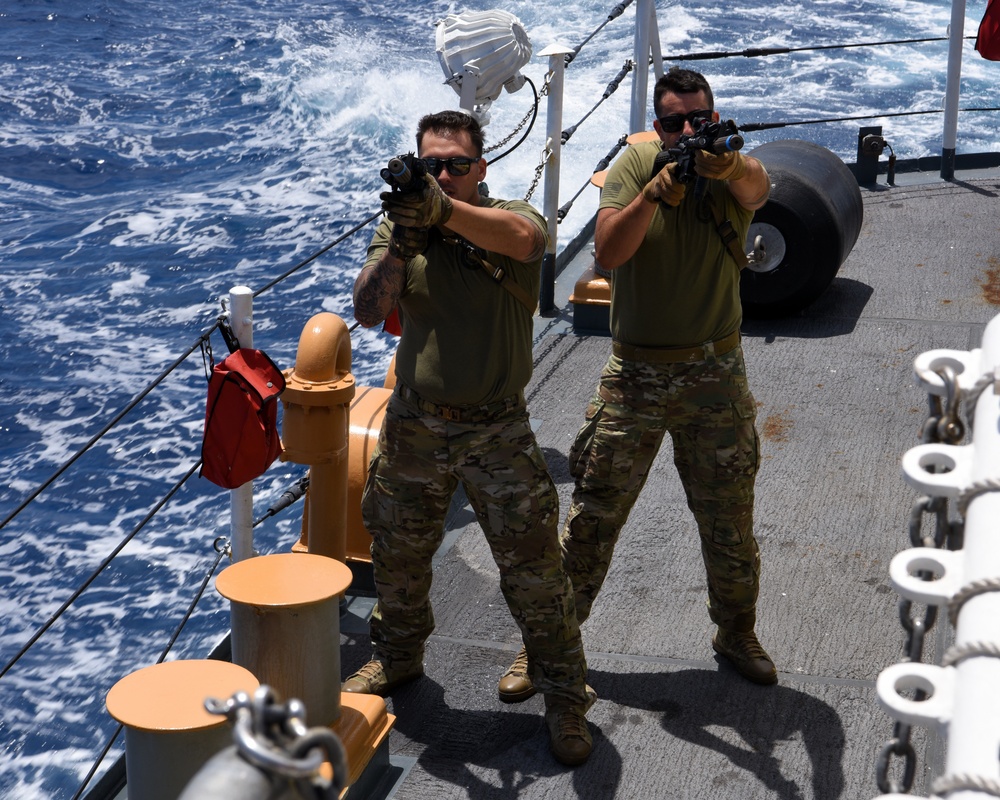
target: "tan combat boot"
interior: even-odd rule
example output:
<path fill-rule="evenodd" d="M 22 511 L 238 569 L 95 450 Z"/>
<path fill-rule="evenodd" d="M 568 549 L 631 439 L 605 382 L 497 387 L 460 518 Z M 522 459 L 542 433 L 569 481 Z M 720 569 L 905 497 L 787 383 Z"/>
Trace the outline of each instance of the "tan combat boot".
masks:
<path fill-rule="evenodd" d="M 407 669 L 387 667 L 377 659 L 373 659 L 346 680 L 342 687 L 342 691 L 352 693 L 370 694 L 384 696 L 396 688 L 423 675 L 422 665 Z"/>
<path fill-rule="evenodd" d="M 525 648 L 522 647 L 512 664 L 498 682 L 498 694 L 500 702 L 509 703 L 519 703 L 528 699 L 536 694 L 536 690 L 532 683 L 528 669 L 528 659 Z"/>
<path fill-rule="evenodd" d="M 594 704 L 597 698 L 596 693 L 590 686 L 586 686 L 587 701 L 582 711 L 577 707 L 568 707 L 559 703 L 546 708 L 545 718 L 550 737 L 550 748 L 557 761 L 568 766 L 578 766 L 587 760 L 592 750 L 593 742 L 587 723 L 585 714 Z"/>

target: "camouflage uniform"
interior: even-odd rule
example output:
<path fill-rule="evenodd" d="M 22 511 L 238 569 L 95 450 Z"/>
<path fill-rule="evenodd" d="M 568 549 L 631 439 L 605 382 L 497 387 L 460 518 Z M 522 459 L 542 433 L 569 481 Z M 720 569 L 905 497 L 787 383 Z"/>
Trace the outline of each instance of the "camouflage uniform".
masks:
<path fill-rule="evenodd" d="M 391 398 L 363 496 L 363 520 L 373 536 L 372 555 L 379 600 L 370 624 L 375 657 L 392 667 L 421 664 L 425 642 L 435 626 L 430 602 L 431 560 L 443 539 L 443 522 L 457 483 L 461 481 L 498 565 L 501 590 L 532 658 L 534 684 L 550 703 L 584 706 L 585 661 L 569 582 L 562 567 L 558 538 L 558 496 L 531 428 L 523 401 L 516 397 L 471 417 L 471 422 L 453 422 L 430 415 L 397 393 Z"/>
<path fill-rule="evenodd" d="M 373 537 L 372 556 L 378 599 L 370 624 L 375 659 L 408 672 L 422 662 L 425 641 L 435 628 L 429 598 L 432 557 L 442 542 L 444 521 L 452 497 L 460 481 L 481 525 L 499 569 L 501 590 L 529 652 L 535 687 L 546 695 L 546 706 L 586 711 L 585 661 L 570 583 L 563 569 L 558 532 L 558 496 L 529 422 L 522 393 L 532 369 L 532 313 L 469 257 L 469 250 L 432 229 L 425 252 L 407 262 L 406 286 L 398 301 L 403 333 L 396 355 L 397 387 L 389 403 L 362 497 L 362 519 Z M 503 255 L 478 251 L 532 297 L 538 297 L 541 255 L 534 263 L 521 263 Z M 482 203 L 526 216 L 545 237 L 546 221 L 526 202 L 483 198 Z M 391 226 L 383 221 L 369 246 L 367 264 L 377 263 L 390 237 Z"/>
<path fill-rule="evenodd" d="M 674 458 L 690 507 L 697 521 L 708 581 L 710 618 L 719 626 L 734 631 L 753 631 L 760 566 L 758 549 L 753 534 L 754 481 L 759 463 L 759 444 L 754 425 L 756 406 L 747 383 L 741 347 L 736 347 L 723 355 L 689 363 L 656 364 L 610 358 L 601 377 L 599 389 L 588 406 L 585 421 L 568 455 L 576 487 L 561 539 L 574 588 L 578 619 L 582 623 L 589 615 L 591 606 L 606 576 L 616 540 L 646 480 L 665 433 L 669 430 L 674 446 Z"/>
<path fill-rule="evenodd" d="M 748 386 L 739 335 L 742 313 L 739 296 L 740 268 L 726 248 L 714 221 L 713 208 L 732 224 L 739 241 L 744 241 L 753 213 L 737 204 L 724 181 L 702 179 L 704 192 L 689 190 L 676 208 L 658 207 L 635 254 L 611 273 L 611 321 L 613 349 L 569 456 L 576 487 L 561 539 L 574 588 L 578 619 L 585 620 L 607 573 L 615 543 L 640 492 L 668 429 L 674 444 L 674 458 L 690 508 L 697 520 L 708 583 L 710 616 L 719 627 L 736 632 L 753 631 L 761 561 L 753 532 L 754 483 L 759 464 L 759 443 L 755 428 L 756 406 Z M 649 180 L 660 142 L 632 145 L 608 171 L 599 207 L 620 210 L 628 206 Z"/>

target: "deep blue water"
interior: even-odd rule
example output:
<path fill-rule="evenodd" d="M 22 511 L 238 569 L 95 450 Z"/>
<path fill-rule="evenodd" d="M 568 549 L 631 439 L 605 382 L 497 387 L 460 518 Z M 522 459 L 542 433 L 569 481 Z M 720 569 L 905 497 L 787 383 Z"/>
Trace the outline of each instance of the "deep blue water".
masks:
<path fill-rule="evenodd" d="M 275 0 L 120 0 L 107 2 L 5 0 L 0 15 L 0 434 L 0 519 L 6 516 L 214 322 L 221 298 L 233 285 L 264 286 L 375 212 L 382 183 L 377 172 L 389 156 L 411 150 L 416 120 L 425 113 L 459 105 L 434 53 L 434 23 L 449 12 L 493 8 L 493 4 L 331 2 Z M 114 724 L 103 709 L 104 695 L 117 678 L 156 659 L 215 555 L 211 541 L 227 531 L 228 499 L 205 480 L 193 479 L 0 683 L 0 797 L 71 797 Z M 198 458 L 204 407 L 204 369 L 196 354 L 33 504 L 0 531 L 0 667 L 8 661 Z M 947 44 L 939 43 L 867 49 L 813 51 L 778 57 L 694 62 L 713 82 L 721 113 L 743 124 L 942 108 Z M 702 0 L 681 5 L 659 3 L 664 54 L 945 36 L 951 10 L 944 0 L 835 0 L 807 3 L 740 0 L 724 8 Z M 368 230 L 349 239 L 255 300 L 255 342 L 283 367 L 291 366 L 299 334 L 308 317 L 323 309 L 351 319 L 351 287 L 368 240 Z M 564 128 L 584 117 L 631 53 L 632 9 L 589 43 L 567 71 Z M 627 84 L 583 125 L 563 150 L 562 194 L 569 199 L 627 128 Z M 575 47 L 600 25 L 613 5 L 583 0 L 548 16 L 549 3 L 508 2 L 502 7 L 521 18 L 537 52 L 552 42 Z M 541 118 L 524 146 L 490 169 L 488 181 L 495 196 L 524 196 L 544 145 L 544 100 Z M 936 154 L 941 149 L 941 115 L 878 119 L 899 158 Z M 228 610 L 211 587 L 174 655 L 201 656 L 216 642 L 228 621 Z M 776 138 L 810 138 L 853 161 L 858 122 L 748 134 L 748 147 Z M 980 60 L 969 42 L 965 49 L 962 106 L 995 106 L 1000 65 Z M 393 341 L 374 330 L 354 337 L 355 375 L 361 385 L 381 383 Z M 962 116 L 959 153 L 1000 149 L 995 113 Z M 507 134 L 531 107 L 529 88 L 494 103 L 487 144 Z M 257 483 L 258 513 L 303 472 L 301 467 L 278 463 Z M 261 552 L 286 549 L 298 536 L 296 513 L 257 528 Z M 568 241 L 596 209 L 596 190 L 587 190 L 560 227 L 560 242 Z M 523 71 L 541 88 L 548 62 L 536 57 Z M 986 2 L 969 2 L 966 33 L 973 34 Z"/>

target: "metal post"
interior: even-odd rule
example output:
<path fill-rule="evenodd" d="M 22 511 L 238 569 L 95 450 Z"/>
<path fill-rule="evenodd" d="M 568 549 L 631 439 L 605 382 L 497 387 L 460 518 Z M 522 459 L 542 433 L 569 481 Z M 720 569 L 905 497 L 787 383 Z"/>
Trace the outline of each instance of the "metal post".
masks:
<path fill-rule="evenodd" d="M 252 480 L 230 492 L 231 508 L 231 525 L 230 542 L 233 561 L 239 561 L 253 556 L 253 493 Z M 237 286 L 230 289 L 230 324 L 241 348 L 253 348 L 253 294 L 251 289 L 245 286 Z"/>
<path fill-rule="evenodd" d="M 954 179 L 957 141 L 958 113 L 966 3 L 965 0 L 952 0 L 952 10 L 949 28 L 949 53 L 944 114 L 944 125 L 940 177 L 945 180 Z"/>
<path fill-rule="evenodd" d="M 548 92 L 545 175 L 543 203 L 543 212 L 547 222 L 548 244 L 542 265 L 539 312 L 544 315 L 555 310 L 554 293 L 559 197 L 559 180 L 562 137 L 562 121 L 565 56 L 573 52 L 571 48 L 554 44 L 545 48 L 540 55 L 549 57 L 549 68 L 551 75 Z"/>
<path fill-rule="evenodd" d="M 636 18 L 634 38 L 632 97 L 629 128 L 629 133 L 636 133 L 646 130 L 647 97 L 650 48 L 650 22 L 655 19 L 654 0 L 638 0 L 636 8 Z"/>
<path fill-rule="evenodd" d="M 649 10 L 650 15 L 648 21 L 649 36 L 654 76 L 657 80 L 662 77 L 664 73 L 662 52 L 658 28 L 658 24 L 656 14 L 655 3 L 650 3 Z"/>

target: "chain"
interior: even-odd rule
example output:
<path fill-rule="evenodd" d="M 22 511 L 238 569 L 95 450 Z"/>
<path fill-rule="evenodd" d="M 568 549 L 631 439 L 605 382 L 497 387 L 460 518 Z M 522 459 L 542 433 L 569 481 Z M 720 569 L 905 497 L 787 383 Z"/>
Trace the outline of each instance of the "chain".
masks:
<path fill-rule="evenodd" d="M 206 381 L 210 381 L 212 372 L 215 365 L 210 336 L 207 336 L 200 341 L 200 348 Z"/>
<path fill-rule="evenodd" d="M 509 143 L 528 123 L 534 113 L 533 107 L 527 111 L 525 115 L 515 128 L 503 139 L 484 150 L 483 154 L 485 155 L 499 149 Z M 546 96 L 548 94 L 550 86 L 551 72 L 546 76 L 546 79 L 539 94 L 539 98 Z"/>
<path fill-rule="evenodd" d="M 957 549 L 961 547 L 963 528 L 961 521 L 953 524 L 949 519 L 947 498 L 921 495 L 912 504 L 909 519 L 909 538 L 914 547 Z M 916 774 L 916 752 L 910 740 L 911 725 L 896 720 L 890 737 L 881 748 L 876 761 L 876 777 L 878 788 L 883 794 L 910 793 Z M 920 431 L 921 443 L 941 443 L 956 444 L 964 437 L 966 428 L 959 416 L 960 396 L 956 372 L 951 367 L 944 367 L 936 372 L 944 383 L 946 391 L 944 401 L 939 396 L 929 395 L 929 414 Z M 925 637 L 935 623 L 937 616 L 937 606 L 928 606 L 922 617 L 914 614 L 912 601 L 902 598 L 898 607 L 900 622 L 905 633 L 904 652 L 907 661 L 918 662 L 922 660 Z M 897 781 L 890 778 L 893 756 L 903 760 L 901 780 Z M 926 699 L 927 693 L 917 688 L 914 693 L 914 701 Z M 925 580 L 932 580 L 934 576 L 930 571 L 920 571 L 917 575 Z M 933 518 L 933 525 L 926 530 L 923 523 L 927 514 Z"/>
<path fill-rule="evenodd" d="M 529 201 L 541 179 L 542 174 L 546 164 L 552 155 L 551 147 L 547 146 L 543 151 L 540 163 L 536 166 L 533 179 L 523 199 Z M 546 76 L 543 86 L 539 93 L 539 97 L 544 97 L 549 93 L 551 80 L 553 73 L 550 71 Z"/>
<path fill-rule="evenodd" d="M 551 147 L 547 147 L 543 150 L 541 162 L 535 168 L 534 177 L 524 197 L 524 201 L 528 201 L 537 187 L 546 164 L 549 159 L 552 155 L 552 151 Z"/>
<path fill-rule="evenodd" d="M 294 783 L 301 797 L 319 800 L 336 800 L 347 783 L 346 753 L 341 742 L 329 728 L 305 728 L 305 704 L 295 699 L 280 705 L 273 690 L 265 685 L 257 689 L 252 698 L 245 692 L 239 692 L 224 701 L 209 698 L 204 704 L 209 713 L 224 715 L 234 724 L 234 740 L 238 754 L 250 764 L 268 774 L 280 776 Z M 333 770 L 332 780 L 323 776 L 319 770 L 324 763 L 331 763 Z"/>

